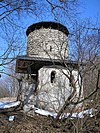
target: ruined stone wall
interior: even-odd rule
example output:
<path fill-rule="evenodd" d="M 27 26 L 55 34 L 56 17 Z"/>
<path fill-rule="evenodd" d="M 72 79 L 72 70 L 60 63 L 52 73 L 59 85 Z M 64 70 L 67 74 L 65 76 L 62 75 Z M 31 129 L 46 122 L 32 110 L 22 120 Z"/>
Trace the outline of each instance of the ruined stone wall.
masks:
<path fill-rule="evenodd" d="M 57 30 L 48 28 L 49 29 L 44 28 L 40 28 L 42 29 L 35 30 L 28 35 L 27 53 L 28 56 L 33 57 L 33 56 L 35 57 L 50 58 L 54 59 L 58 59 L 60 58 L 61 60 L 62 56 L 64 59 L 66 56 L 66 58 L 68 57 L 67 40 L 68 37 L 62 32 Z"/>

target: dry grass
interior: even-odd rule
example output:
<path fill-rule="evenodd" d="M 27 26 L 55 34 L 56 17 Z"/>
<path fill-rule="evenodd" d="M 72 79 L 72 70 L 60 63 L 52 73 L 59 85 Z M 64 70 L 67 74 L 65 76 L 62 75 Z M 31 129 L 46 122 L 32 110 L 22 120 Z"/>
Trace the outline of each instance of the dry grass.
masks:
<path fill-rule="evenodd" d="M 8 102 L 8 101 L 11 102 L 16 101 L 17 98 L 15 97 L 3 97 L 5 98 L 0 98 L 0 103 L 1 101 Z"/>
<path fill-rule="evenodd" d="M 100 119 L 99 115 L 98 117 L 91 118 L 87 117 L 83 119 L 76 119 L 72 120 L 68 119 L 61 121 L 61 120 L 57 122 L 52 118 L 50 117 L 46 117 L 35 114 L 33 117 L 26 116 L 22 111 L 17 111 L 19 112 L 10 112 L 3 114 L 4 113 L 0 113 L 0 133 L 100 133 Z M 14 115 L 15 116 L 15 120 L 11 122 L 9 122 L 8 118 L 10 115 Z"/>

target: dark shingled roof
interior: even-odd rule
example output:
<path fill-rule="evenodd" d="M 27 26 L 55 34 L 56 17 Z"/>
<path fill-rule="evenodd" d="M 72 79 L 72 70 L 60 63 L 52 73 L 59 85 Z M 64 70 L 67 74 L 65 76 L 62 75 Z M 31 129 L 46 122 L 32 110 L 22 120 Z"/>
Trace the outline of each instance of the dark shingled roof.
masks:
<path fill-rule="evenodd" d="M 26 32 L 27 37 L 32 31 L 33 31 L 37 29 L 39 29 L 43 27 L 45 28 L 49 28 L 56 29 L 63 32 L 64 33 L 68 36 L 69 33 L 67 28 L 63 25 L 59 23 L 55 22 L 38 22 L 40 23 L 31 24 L 33 25 L 29 26 Z"/>

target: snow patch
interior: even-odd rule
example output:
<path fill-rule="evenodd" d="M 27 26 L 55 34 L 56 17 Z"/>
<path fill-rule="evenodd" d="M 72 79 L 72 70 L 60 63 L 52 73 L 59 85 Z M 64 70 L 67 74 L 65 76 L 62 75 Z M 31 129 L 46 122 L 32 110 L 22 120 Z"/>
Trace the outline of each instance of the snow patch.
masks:
<path fill-rule="evenodd" d="M 92 108 L 90 109 L 79 112 L 74 113 L 70 114 L 72 113 L 64 113 L 60 118 L 60 119 L 63 118 L 68 118 L 68 117 L 72 119 L 75 118 L 85 118 L 83 117 L 88 116 L 93 117 L 94 116 L 93 113 L 93 109 Z"/>
<path fill-rule="evenodd" d="M 13 121 L 14 120 L 14 116 L 9 116 L 9 121 Z"/>
<path fill-rule="evenodd" d="M 46 111 L 42 109 L 36 108 L 34 108 L 34 112 L 39 114 L 42 115 L 47 116 L 51 116 L 55 118 L 56 118 L 57 114 L 57 113 Z"/>
<path fill-rule="evenodd" d="M 94 113 L 94 109 L 93 108 L 86 110 L 85 110 L 78 113 L 77 112 L 75 113 L 70 114 L 72 113 L 63 113 L 60 117 L 60 119 L 64 118 L 68 118 L 72 119 L 77 118 L 84 118 L 87 114 L 87 116 L 91 117 L 95 116 L 92 114 Z M 57 114 L 58 113 L 51 112 L 41 109 L 34 107 L 34 105 L 30 105 L 32 106 L 28 109 L 30 109 L 30 108 L 34 110 L 35 113 L 45 116 L 50 116 L 54 118 L 56 118 Z M 4 102 L 0 102 L 0 109 L 4 109 L 14 107 L 19 105 L 20 103 L 20 101 L 12 102 L 6 102 L 2 101 Z M 27 106 L 25 106 L 25 109 L 27 109 Z"/>
<path fill-rule="evenodd" d="M 93 109 L 89 109 L 84 111 L 83 111 L 79 113 L 71 113 L 73 114 L 69 113 L 65 113 L 59 117 L 61 118 L 59 119 L 66 118 L 72 118 L 70 119 L 79 118 L 83 118 L 87 115 L 91 117 L 95 116 L 93 114 Z M 50 116 L 56 118 L 57 114 L 57 113 L 46 111 L 42 109 L 36 108 L 34 110 L 35 113 L 46 116 Z"/>
<path fill-rule="evenodd" d="M 4 102 L 0 102 L 0 109 L 4 109 L 14 107 L 19 105 L 20 103 L 20 101 L 10 102 L 6 102 L 2 101 Z"/>

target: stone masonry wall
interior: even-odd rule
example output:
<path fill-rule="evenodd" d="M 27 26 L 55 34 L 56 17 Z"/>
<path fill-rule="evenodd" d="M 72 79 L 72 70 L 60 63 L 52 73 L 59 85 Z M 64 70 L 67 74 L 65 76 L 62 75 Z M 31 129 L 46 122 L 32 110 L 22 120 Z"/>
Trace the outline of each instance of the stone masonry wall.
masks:
<path fill-rule="evenodd" d="M 27 51 L 27 55 L 31 57 L 34 57 L 32 56 L 37 57 L 47 58 L 58 59 L 65 58 L 65 57 L 67 58 L 68 57 L 67 40 L 68 37 L 62 32 L 57 30 L 48 28 L 49 29 L 42 28 L 38 30 L 35 30 L 28 35 L 28 40 Z"/>

